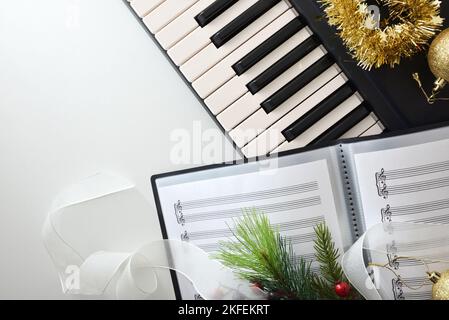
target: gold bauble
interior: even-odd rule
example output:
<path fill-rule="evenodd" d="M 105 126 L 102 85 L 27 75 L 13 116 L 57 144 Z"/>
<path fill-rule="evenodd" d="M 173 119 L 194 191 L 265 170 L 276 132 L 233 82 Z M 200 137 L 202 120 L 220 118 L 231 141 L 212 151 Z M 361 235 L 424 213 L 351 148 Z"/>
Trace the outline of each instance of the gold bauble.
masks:
<path fill-rule="evenodd" d="M 438 78 L 447 82 L 449 82 L 449 28 L 440 33 L 434 40 L 431 45 L 429 50 L 428 57 L 428 63 L 431 70 L 434 75 Z"/>
<path fill-rule="evenodd" d="M 449 270 L 445 271 L 447 272 L 441 273 L 435 272 L 429 273 L 429 277 L 432 282 L 433 282 L 432 297 L 433 300 L 449 300 Z"/>

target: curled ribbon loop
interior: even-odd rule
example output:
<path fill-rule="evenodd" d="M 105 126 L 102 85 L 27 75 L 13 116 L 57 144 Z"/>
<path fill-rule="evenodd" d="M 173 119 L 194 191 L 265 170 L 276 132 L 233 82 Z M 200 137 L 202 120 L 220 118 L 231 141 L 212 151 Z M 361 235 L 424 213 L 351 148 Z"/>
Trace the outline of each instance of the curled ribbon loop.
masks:
<path fill-rule="evenodd" d="M 49 253 L 58 271 L 63 291 L 70 294 L 85 295 L 102 295 L 122 299 L 156 299 L 161 297 L 165 284 L 171 282 L 166 270 L 174 270 L 191 281 L 196 291 L 205 299 L 265 299 L 263 292 L 251 286 L 249 282 L 237 278 L 233 272 L 218 262 L 209 258 L 208 254 L 193 244 L 176 240 L 154 240 L 157 236 L 151 235 L 151 207 L 144 197 L 125 179 L 113 176 L 97 174 L 65 190 L 55 201 L 54 208 L 49 214 L 43 228 L 43 239 Z"/>

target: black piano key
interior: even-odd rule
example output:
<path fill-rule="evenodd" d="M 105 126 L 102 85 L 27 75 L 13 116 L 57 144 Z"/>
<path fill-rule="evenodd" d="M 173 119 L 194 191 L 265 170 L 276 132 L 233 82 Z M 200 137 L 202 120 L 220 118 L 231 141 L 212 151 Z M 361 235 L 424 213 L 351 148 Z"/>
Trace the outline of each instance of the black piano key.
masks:
<path fill-rule="evenodd" d="M 274 6 L 282 0 L 260 0 L 244 12 L 220 30 L 211 37 L 211 40 L 217 48 L 219 48 L 230 40 L 235 36 L 260 17 L 268 11 Z"/>
<path fill-rule="evenodd" d="M 199 25 L 199 26 L 204 27 L 236 3 L 239 1 L 237 0 L 217 0 L 214 2 L 195 17 L 195 19 Z"/>
<path fill-rule="evenodd" d="M 240 76 L 264 58 L 299 31 L 306 25 L 299 17 L 294 19 L 266 40 L 256 48 L 241 59 L 232 66 L 233 70 Z"/>
<path fill-rule="evenodd" d="M 304 87 L 322 73 L 335 63 L 329 54 L 327 54 L 320 59 L 311 66 L 306 70 L 300 74 L 278 91 L 261 103 L 262 108 L 264 109 L 266 113 L 270 113 L 293 95 Z"/>
<path fill-rule="evenodd" d="M 296 63 L 302 59 L 309 53 L 321 44 L 314 37 L 310 37 L 300 44 L 277 62 L 270 67 L 246 85 L 247 87 L 252 94 L 256 94 L 258 92 L 270 83 L 276 78 L 286 71 Z"/>
<path fill-rule="evenodd" d="M 372 112 L 366 107 L 365 103 L 363 103 L 343 118 L 343 119 L 337 123 L 311 142 L 311 144 L 322 143 L 339 139 L 343 135 L 369 115 Z"/>
<path fill-rule="evenodd" d="M 344 84 L 343 86 L 338 89 L 332 94 L 325 99 L 320 103 L 305 114 L 284 130 L 282 132 L 287 141 L 291 141 L 295 139 L 307 130 L 330 112 L 355 93 L 354 89 L 348 84 Z"/>

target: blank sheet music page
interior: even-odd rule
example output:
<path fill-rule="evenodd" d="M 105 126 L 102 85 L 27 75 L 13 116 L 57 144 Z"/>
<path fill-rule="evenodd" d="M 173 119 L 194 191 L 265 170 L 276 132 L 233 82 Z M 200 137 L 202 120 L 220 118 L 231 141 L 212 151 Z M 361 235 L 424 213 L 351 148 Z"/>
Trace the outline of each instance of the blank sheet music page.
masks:
<path fill-rule="evenodd" d="M 374 224 L 385 221 L 435 223 L 442 223 L 449 222 L 448 210 L 449 206 L 449 139 L 417 145 L 373 152 L 354 154 L 358 182 L 365 219 L 367 229 Z"/>
<path fill-rule="evenodd" d="M 367 229 L 380 222 L 391 222 L 434 223 L 438 224 L 449 223 L 449 139 L 415 145 L 373 152 L 356 153 L 354 157 L 358 184 L 365 223 Z M 429 257 L 447 258 L 448 250 L 448 243 L 436 241 L 426 242 L 411 240 L 405 243 L 392 243 L 388 250 L 394 253 L 385 257 L 383 261 L 376 261 L 376 263 L 389 263 L 400 277 L 395 277 L 390 273 L 388 292 L 392 293 L 395 299 L 425 299 L 431 297 L 431 283 L 427 278 L 421 261 L 409 260 L 410 261 L 395 260 L 394 250 L 407 252 L 407 256 L 424 258 Z M 410 289 L 422 286 L 420 290 Z"/>
<path fill-rule="evenodd" d="M 272 223 L 286 236 L 290 239 L 298 256 L 313 261 L 314 257 L 313 242 L 315 238 L 313 227 L 318 224 L 325 221 L 331 229 L 338 248 L 343 248 L 337 219 L 335 202 L 326 159 L 309 163 L 289 166 L 275 169 L 199 180 L 190 182 L 165 186 L 158 186 L 158 194 L 169 239 L 178 239 L 191 242 L 209 253 L 215 253 L 219 248 L 219 241 L 233 239 L 232 229 L 235 225 L 235 219 L 241 217 L 244 213 L 244 209 L 256 208 L 267 215 Z M 181 284 L 180 288 L 184 299 L 188 288 Z"/>

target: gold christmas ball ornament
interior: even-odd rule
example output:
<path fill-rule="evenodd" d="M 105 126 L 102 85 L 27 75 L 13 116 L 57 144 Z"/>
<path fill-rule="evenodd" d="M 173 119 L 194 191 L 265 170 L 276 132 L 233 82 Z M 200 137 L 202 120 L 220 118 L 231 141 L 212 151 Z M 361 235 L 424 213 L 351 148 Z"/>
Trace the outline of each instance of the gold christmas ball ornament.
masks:
<path fill-rule="evenodd" d="M 435 38 L 430 47 L 428 55 L 428 63 L 431 70 L 437 79 L 435 83 L 434 91 L 438 91 L 442 89 L 447 82 L 449 82 L 449 28 L 442 32 Z"/>
<path fill-rule="evenodd" d="M 428 273 L 429 277 L 429 279 L 433 282 L 432 297 L 433 300 L 449 300 L 449 270 L 447 270 L 447 271 L 443 273 L 433 272 L 432 273 Z"/>
<path fill-rule="evenodd" d="M 429 49 L 428 56 L 428 64 L 431 71 L 436 78 L 431 94 L 427 93 L 422 84 L 418 73 L 414 73 L 413 77 L 430 104 L 434 103 L 438 100 L 444 100 L 448 102 L 449 98 L 439 98 L 438 95 L 449 82 L 449 28 L 440 33 L 433 41 Z"/>

